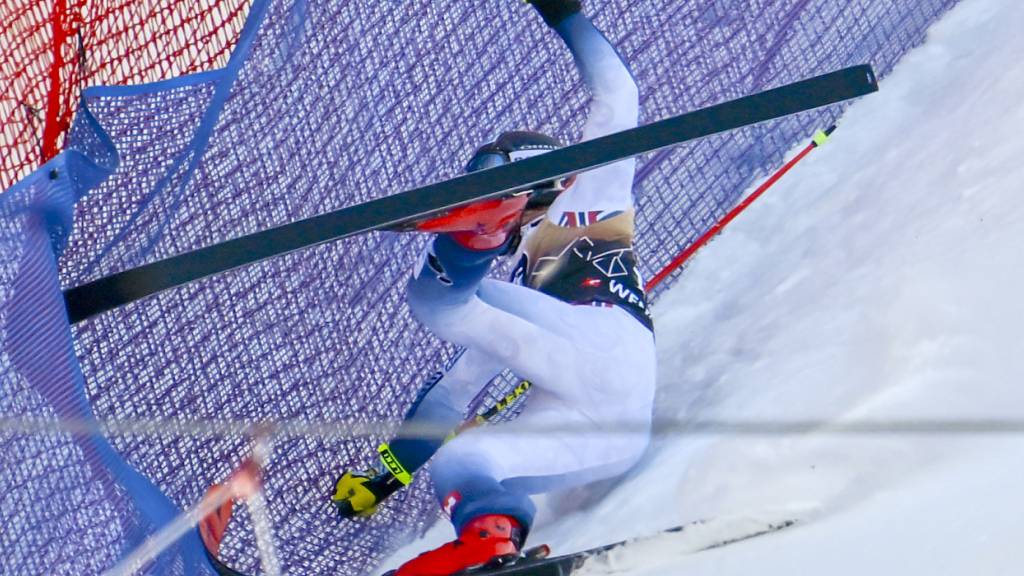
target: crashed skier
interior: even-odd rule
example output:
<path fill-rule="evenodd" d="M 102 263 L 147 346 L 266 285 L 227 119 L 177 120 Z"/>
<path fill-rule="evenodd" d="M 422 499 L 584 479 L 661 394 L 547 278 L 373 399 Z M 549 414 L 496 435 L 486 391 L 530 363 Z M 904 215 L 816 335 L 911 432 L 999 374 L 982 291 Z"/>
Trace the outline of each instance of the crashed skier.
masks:
<path fill-rule="evenodd" d="M 411 560 L 398 569 L 398 576 L 445 575 L 519 554 L 536 512 L 529 495 L 566 488 L 622 474 L 638 460 L 648 443 L 655 384 L 655 351 L 653 329 L 633 251 L 634 217 L 632 190 L 635 160 L 629 159 L 535 188 L 524 194 L 474 204 L 418 224 L 418 230 L 437 233 L 418 263 L 408 287 L 408 304 L 416 317 L 440 337 L 463 348 L 444 372 L 431 379 L 407 416 L 406 424 L 454 429 L 481 388 L 505 367 L 532 383 L 531 401 L 513 422 L 468 429 L 448 441 L 403 436 L 380 448 L 384 474 L 345 473 L 338 481 L 333 499 L 343 517 L 370 513 L 383 498 L 411 481 L 413 472 L 431 458 L 436 496 L 454 525 L 458 539 Z M 532 5 L 569 48 L 592 96 L 582 138 L 591 139 L 638 125 L 638 92 L 633 78 L 614 48 L 581 12 L 580 0 L 531 0 Z M 478 149 L 467 164 L 467 171 L 483 170 L 561 147 L 556 139 L 533 132 L 508 132 Z M 517 261 L 512 283 L 485 278 L 494 259 L 509 254 Z"/>

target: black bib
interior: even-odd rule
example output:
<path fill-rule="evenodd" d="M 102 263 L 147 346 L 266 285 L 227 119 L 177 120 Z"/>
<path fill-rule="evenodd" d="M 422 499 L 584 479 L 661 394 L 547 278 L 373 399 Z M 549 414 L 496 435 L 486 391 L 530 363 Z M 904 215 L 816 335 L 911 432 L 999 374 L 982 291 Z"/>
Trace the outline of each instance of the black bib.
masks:
<path fill-rule="evenodd" d="M 524 238 L 524 252 L 512 275 L 512 281 L 535 289 L 567 303 L 578 305 L 605 305 L 622 307 L 650 330 L 654 329 L 632 245 L 633 227 L 633 212 L 629 211 L 587 226 L 572 228 L 558 226 L 546 220 Z"/>

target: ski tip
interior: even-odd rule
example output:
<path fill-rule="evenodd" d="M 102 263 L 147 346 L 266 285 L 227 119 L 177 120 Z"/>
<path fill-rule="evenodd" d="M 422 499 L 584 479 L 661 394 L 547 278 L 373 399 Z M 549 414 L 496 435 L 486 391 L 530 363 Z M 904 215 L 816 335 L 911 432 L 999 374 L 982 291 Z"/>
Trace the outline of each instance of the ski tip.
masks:
<path fill-rule="evenodd" d="M 873 70 L 870 65 L 866 65 L 866 70 L 865 72 L 868 83 L 873 86 L 877 89 L 878 85 L 877 78 Z"/>
<path fill-rule="evenodd" d="M 549 545 L 545 544 L 542 544 L 528 549 L 523 553 L 523 557 L 527 559 L 543 559 L 549 557 L 551 553 L 551 549 Z"/>
<path fill-rule="evenodd" d="M 871 89 L 871 91 L 878 91 L 878 80 L 871 64 L 867 63 L 851 67 L 856 73 L 861 74 L 866 83 Z"/>

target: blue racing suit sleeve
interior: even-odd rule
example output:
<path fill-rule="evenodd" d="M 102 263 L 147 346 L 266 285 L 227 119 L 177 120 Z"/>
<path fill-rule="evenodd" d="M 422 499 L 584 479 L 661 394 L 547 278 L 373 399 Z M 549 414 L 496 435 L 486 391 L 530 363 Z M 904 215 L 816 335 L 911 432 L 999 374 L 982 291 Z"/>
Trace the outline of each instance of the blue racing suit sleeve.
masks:
<path fill-rule="evenodd" d="M 574 13 L 561 21 L 554 28 L 569 49 L 591 95 L 587 119 L 581 139 L 588 140 L 637 126 L 639 115 L 639 94 L 636 82 L 620 55 L 600 31 L 581 13 Z M 636 159 L 627 159 L 578 175 L 575 184 L 557 198 L 548 213 L 548 218 L 557 224 L 563 212 L 584 211 L 621 211 L 632 207 L 632 187 Z"/>
<path fill-rule="evenodd" d="M 444 442 L 444 434 L 462 424 L 466 408 L 483 386 L 500 372 L 501 368 L 478 353 L 463 349 L 442 369 L 432 374 L 423 385 L 419 395 L 407 413 L 396 438 L 389 443 L 390 450 L 404 468 L 412 473 L 428 461 Z M 425 429 L 435 433 L 427 435 L 420 434 Z"/>

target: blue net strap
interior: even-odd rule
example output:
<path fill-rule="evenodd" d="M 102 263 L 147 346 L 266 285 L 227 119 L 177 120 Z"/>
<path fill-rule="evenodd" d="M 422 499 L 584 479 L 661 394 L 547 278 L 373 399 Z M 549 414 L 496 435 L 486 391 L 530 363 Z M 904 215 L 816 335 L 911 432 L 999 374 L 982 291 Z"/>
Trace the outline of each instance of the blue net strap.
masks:
<path fill-rule="evenodd" d="M 3 413 L 21 416 L 20 422 L 69 423 L 72 428 L 51 438 L 0 435 L 3 471 L 0 488 L 3 498 L 22 502 L 21 518 L 5 518 L 6 534 L 13 535 L 10 550 L 5 546 L 4 562 L 13 562 L 17 573 L 54 573 L 56 558 L 63 558 L 57 565 L 75 573 L 82 564 L 96 573 L 173 519 L 180 512 L 152 482 L 129 465 L 101 433 L 85 393 L 84 380 L 74 348 L 57 273 L 57 258 L 70 229 L 73 202 L 81 192 L 99 183 L 115 162 L 110 145 L 97 134 L 93 142 L 78 129 L 82 144 L 64 152 L 0 196 L 0 241 L 3 245 L 3 330 L 0 351 L 0 367 L 3 371 Z M 157 573 L 167 573 L 176 564 L 179 572 L 195 574 L 204 568 L 195 537 L 188 539 L 156 559 L 149 567 Z M 34 471 L 30 474 L 17 474 L 24 467 L 23 450 L 33 450 Z M 98 542 L 103 544 L 98 554 L 82 555 Z M 79 121 L 92 122 L 86 113 Z M 49 445 L 53 451 L 38 452 Z"/>

